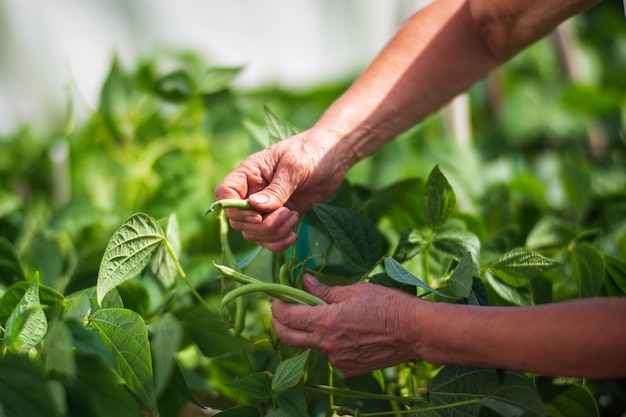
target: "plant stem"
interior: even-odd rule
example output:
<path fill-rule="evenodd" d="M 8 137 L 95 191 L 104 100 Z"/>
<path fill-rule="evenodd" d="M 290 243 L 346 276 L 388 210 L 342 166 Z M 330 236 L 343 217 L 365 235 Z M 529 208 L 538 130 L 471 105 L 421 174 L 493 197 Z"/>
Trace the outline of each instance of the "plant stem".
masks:
<path fill-rule="evenodd" d="M 181 276 L 183 280 L 188 286 L 190 290 L 194 296 L 202 305 L 208 309 L 210 309 L 210 307 L 202 297 L 197 291 L 188 278 L 177 257 L 175 253 L 168 240 L 164 239 L 164 243 L 168 252 L 173 260 L 177 270 Z"/>
<path fill-rule="evenodd" d="M 350 389 L 345 389 L 322 385 L 318 385 L 314 387 L 304 386 L 305 390 L 312 392 L 329 394 L 342 396 L 351 398 L 370 399 L 374 399 L 390 401 L 394 401 L 406 403 L 423 401 L 423 398 L 419 397 L 405 396 L 401 396 L 363 392 Z"/>

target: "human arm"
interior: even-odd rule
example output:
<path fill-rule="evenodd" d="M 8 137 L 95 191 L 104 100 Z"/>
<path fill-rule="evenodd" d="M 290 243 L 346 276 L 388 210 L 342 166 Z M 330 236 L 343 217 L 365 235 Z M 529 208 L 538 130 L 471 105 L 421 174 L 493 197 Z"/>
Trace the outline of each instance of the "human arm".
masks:
<path fill-rule="evenodd" d="M 613 378 L 626 376 L 626 298 L 597 298 L 576 300 L 529 307 L 485 307 L 426 301 L 401 291 L 366 283 L 361 283 L 345 287 L 328 287 L 306 277 L 306 290 L 326 301 L 328 305 L 311 307 L 275 301 L 272 306 L 273 315 L 272 324 L 277 334 L 286 344 L 306 348 L 320 349 L 328 355 L 330 362 L 350 377 L 378 369 L 393 366 L 408 360 L 424 360 L 433 364 L 453 364 L 476 367 L 501 368 L 557 376 L 587 378 Z"/>
<path fill-rule="evenodd" d="M 311 202 L 320 202 L 332 195 L 350 167 L 438 109 L 459 93 L 467 89 L 491 70 L 549 32 L 565 19 L 592 6 L 598 0 L 437 0 L 411 17 L 401 28 L 348 90 L 332 104 L 312 128 L 250 157 L 224 179 L 215 192 L 215 198 L 249 198 L 255 211 L 227 210 L 232 227 L 243 232 L 244 237 L 276 251 L 282 250 L 294 243 L 296 237 L 290 227 Z"/>

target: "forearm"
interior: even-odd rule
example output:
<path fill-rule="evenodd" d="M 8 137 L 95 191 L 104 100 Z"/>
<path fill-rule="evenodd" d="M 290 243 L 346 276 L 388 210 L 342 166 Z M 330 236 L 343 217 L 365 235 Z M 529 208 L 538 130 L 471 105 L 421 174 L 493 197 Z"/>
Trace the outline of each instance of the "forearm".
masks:
<path fill-rule="evenodd" d="M 626 298 L 618 299 L 587 299 L 529 307 L 475 307 L 436 303 L 419 307 L 431 309 L 427 314 L 432 320 L 423 320 L 425 311 L 415 310 L 414 322 L 420 316 L 426 328 L 416 332 L 424 338 L 415 342 L 416 349 L 425 360 L 438 364 L 451 364 L 495 368 L 504 368 L 550 375 L 592 378 L 624 377 L 626 373 Z"/>
<path fill-rule="evenodd" d="M 332 105 L 315 126 L 333 132 L 349 150 L 349 166 L 357 162 L 444 105 L 455 96 L 469 88 L 492 69 L 547 33 L 568 17 L 589 7 L 598 0 L 551 1 L 545 0 L 509 0 L 505 2 L 494 2 L 483 0 L 437 0 L 411 17 L 351 87 Z"/>

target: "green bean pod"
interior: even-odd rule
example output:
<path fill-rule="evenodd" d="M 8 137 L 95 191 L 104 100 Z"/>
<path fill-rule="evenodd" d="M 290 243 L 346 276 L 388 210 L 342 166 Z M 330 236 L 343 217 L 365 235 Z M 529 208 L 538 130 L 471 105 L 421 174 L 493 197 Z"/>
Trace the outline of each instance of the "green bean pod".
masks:
<path fill-rule="evenodd" d="M 230 291 L 223 297 L 221 305 L 222 309 L 237 298 L 253 293 L 261 292 L 286 302 L 303 304 L 313 306 L 327 304 L 317 297 L 302 290 L 288 286 L 274 283 L 269 283 L 261 282 L 244 285 Z"/>
<path fill-rule="evenodd" d="M 234 325 L 233 329 L 236 336 L 239 336 L 243 331 L 245 327 L 245 322 L 247 306 L 247 301 L 245 297 L 239 297 L 236 301 L 236 307 Z"/>
<path fill-rule="evenodd" d="M 242 284 L 250 284 L 261 283 L 264 282 L 257 279 L 242 273 L 234 269 L 227 266 L 218 264 L 213 262 L 214 267 L 223 275 L 232 279 Z"/>
<path fill-rule="evenodd" d="M 220 199 L 222 200 L 215 201 L 210 207 L 206 214 L 213 212 L 219 209 L 229 208 L 248 209 L 246 210 L 253 209 L 248 199 Z"/>
<path fill-rule="evenodd" d="M 289 278 L 289 268 L 287 263 L 283 263 L 279 268 L 278 278 L 280 284 L 288 286 L 292 286 Z"/>

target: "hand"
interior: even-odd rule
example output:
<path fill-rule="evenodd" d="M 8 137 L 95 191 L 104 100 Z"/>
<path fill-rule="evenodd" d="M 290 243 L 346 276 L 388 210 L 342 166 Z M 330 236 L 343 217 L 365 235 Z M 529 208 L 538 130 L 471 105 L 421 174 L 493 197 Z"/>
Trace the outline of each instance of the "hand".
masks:
<path fill-rule="evenodd" d="M 405 328 L 406 311 L 412 303 L 428 303 L 413 296 L 394 289 L 367 283 L 359 283 L 343 287 L 329 287 L 322 284 L 309 274 L 304 276 L 305 289 L 328 303 L 327 305 L 313 307 L 276 301 L 272 305 L 272 324 L 276 333 L 285 344 L 298 347 L 319 349 L 327 355 L 331 363 L 347 376 L 354 376 L 363 374 L 373 370 L 389 367 L 411 359 L 419 359 L 416 348 L 418 345 L 411 339 L 420 339 L 413 329 Z"/>
<path fill-rule="evenodd" d="M 255 210 L 226 209 L 232 229 L 241 231 L 245 239 L 255 242 L 275 252 L 281 251 L 295 243 L 296 235 L 291 229 L 297 223 L 300 213 L 304 212 L 310 203 L 324 201 L 339 187 L 349 167 L 343 161 L 347 160 L 348 155 L 342 151 L 337 137 L 330 132 L 319 129 L 311 129 L 275 144 L 247 158 L 232 172 L 225 177 L 215 191 L 215 199 L 236 198 L 243 199 L 247 197 Z"/>

